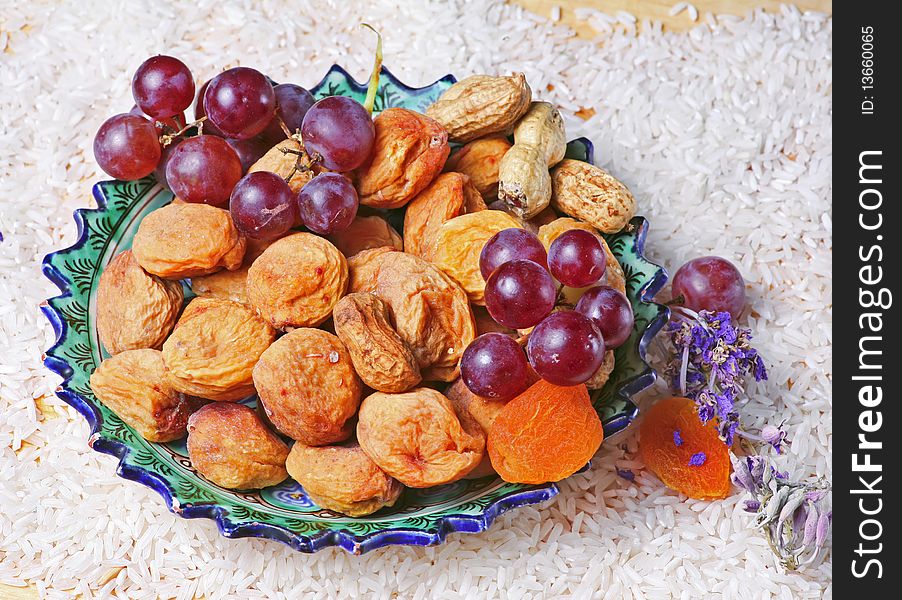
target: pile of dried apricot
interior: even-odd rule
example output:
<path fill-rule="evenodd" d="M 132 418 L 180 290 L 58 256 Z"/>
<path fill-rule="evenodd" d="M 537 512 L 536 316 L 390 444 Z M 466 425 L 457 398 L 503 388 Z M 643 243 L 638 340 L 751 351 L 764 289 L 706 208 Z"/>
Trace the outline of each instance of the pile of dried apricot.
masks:
<path fill-rule="evenodd" d="M 359 517 L 395 503 L 405 487 L 428 487 L 495 472 L 509 482 L 536 483 L 561 480 L 584 466 L 603 441 L 602 425 L 587 391 L 603 386 L 615 363 L 612 349 L 629 338 L 633 323 L 620 266 L 599 233 L 622 229 L 636 207 L 629 192 L 597 167 L 563 159 L 566 142 L 562 116 L 552 104 L 535 101 L 523 75 L 470 77 L 452 86 L 424 113 L 389 107 L 373 119 L 370 106 L 338 95 L 315 101 L 309 92 L 293 84 L 275 85 L 260 72 L 242 66 L 224 71 L 200 87 L 191 123 L 184 116 L 195 95 L 193 76 L 178 59 L 159 55 L 144 62 L 133 80 L 136 108 L 103 123 L 93 145 L 98 162 L 109 175 L 130 181 L 154 173 L 176 198 L 141 221 L 131 249 L 113 258 L 102 275 L 97 296 L 97 327 L 108 357 L 90 377 L 94 394 L 147 440 L 164 443 L 185 436 L 193 468 L 214 484 L 234 490 L 270 486 L 292 477 L 324 508 Z M 238 401 L 257 395 L 257 410 Z M 403 223 L 403 237 L 390 223 Z"/>

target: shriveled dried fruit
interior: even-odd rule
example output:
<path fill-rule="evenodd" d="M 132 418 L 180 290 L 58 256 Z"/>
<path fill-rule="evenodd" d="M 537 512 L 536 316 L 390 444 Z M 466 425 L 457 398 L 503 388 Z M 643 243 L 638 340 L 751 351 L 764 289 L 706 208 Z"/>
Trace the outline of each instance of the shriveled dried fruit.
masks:
<path fill-rule="evenodd" d="M 268 429 L 251 408 L 239 403 L 213 403 L 205 406 L 192 415 L 188 423 L 188 433 L 187 448 L 192 465 L 205 478 L 222 487 L 229 489 L 255 489 L 276 485 L 289 477 L 285 465 L 289 450 L 286 444 L 276 435 Z"/>
<path fill-rule="evenodd" d="M 557 210 L 583 220 L 605 233 L 614 233 L 623 229 L 634 215 L 636 208 L 635 199 L 627 187 L 603 169 L 585 162 L 565 158 L 552 170 L 552 204 Z"/>
<path fill-rule="evenodd" d="M 477 466 L 483 457 L 485 443 L 482 430 L 470 419 L 461 422 L 448 399 L 438 392 L 428 388 L 416 388 L 409 392 L 401 394 L 374 393 L 364 400 L 360 407 L 357 435 L 360 445 L 366 453 L 381 469 L 408 487 L 422 488 L 453 482 L 463 477 Z"/>
<path fill-rule="evenodd" d="M 240 267 L 245 252 L 246 240 L 237 230 L 228 211 L 204 204 L 192 203 L 175 203 L 160 208 L 150 213 L 142 220 L 134 237 L 132 251 L 138 262 L 147 272 L 166 279 L 183 279 L 213 273 L 223 268 L 234 270 Z"/>
<path fill-rule="evenodd" d="M 511 76 L 474 75 L 457 82 L 444 92 L 437 102 L 427 108 L 426 114 L 435 119 L 447 130 L 452 141 L 463 143 L 491 134 L 509 131 L 528 109 L 532 97 L 530 88 L 523 73 L 517 73 Z"/>
<path fill-rule="evenodd" d="M 613 371 L 615 364 L 615 358 L 612 349 L 605 352 L 603 361 L 601 365 L 588 381 L 585 382 L 586 387 L 590 390 L 600 389 L 604 387 Z"/>
<path fill-rule="evenodd" d="M 459 173 L 445 173 L 440 175 L 424 190 L 411 201 L 406 210 L 404 221 L 404 251 L 426 258 L 434 247 L 434 237 L 439 227 L 448 220 L 463 214 L 485 210 L 486 206 L 480 195 L 467 176 Z"/>
<path fill-rule="evenodd" d="M 364 516 L 395 503 L 403 489 L 402 485 L 379 468 L 363 451 L 359 445 L 311 447 L 298 442 L 293 445 L 286 463 L 289 474 L 300 484 L 311 499 L 320 507 L 354 517 Z"/>
<path fill-rule="evenodd" d="M 154 442 L 166 442 L 181 438 L 185 435 L 189 416 L 201 403 L 178 392 L 165 381 L 162 352 L 151 349 L 125 350 L 102 362 L 90 376 L 90 386 L 96 397 L 147 440 Z"/>
<path fill-rule="evenodd" d="M 297 194 L 304 185 L 312 179 L 316 172 L 314 169 L 304 168 L 308 161 L 300 156 L 302 145 L 297 140 L 290 138 L 280 142 L 273 147 L 248 169 L 248 173 L 259 171 L 269 171 L 286 180 L 293 193 Z"/>
<path fill-rule="evenodd" d="M 284 335 L 262 354 L 253 371 L 253 379 L 265 412 L 274 426 L 284 434 L 307 445 L 316 446 L 343 441 L 351 435 L 353 425 L 349 423 L 359 407 L 362 387 L 346 348 L 338 337 L 319 329 L 301 328 Z"/>
<path fill-rule="evenodd" d="M 255 260 L 248 271 L 247 286 L 248 300 L 261 316 L 278 329 L 289 327 L 306 327 L 319 325 L 328 318 L 337 302 L 345 292 L 348 279 L 348 266 L 344 255 L 326 239 L 309 233 L 296 233 L 276 241 Z"/>
<path fill-rule="evenodd" d="M 500 162 L 512 145 L 505 136 L 499 134 L 477 139 L 466 144 L 450 156 L 445 166 L 446 171 L 458 172 L 467 175 L 485 200 L 497 198 Z"/>
<path fill-rule="evenodd" d="M 598 449 L 603 439 L 603 428 L 597 413 L 591 403 L 585 385 L 562 387 L 540 380 L 514 399 L 508 402 L 495 419 L 489 431 L 487 446 L 493 467 L 505 481 L 534 484 L 564 479 L 584 466 Z"/>
<path fill-rule="evenodd" d="M 640 427 L 640 451 L 643 461 L 661 480 L 666 486 L 696 499 L 724 499 L 730 492 L 730 476 L 731 464 L 728 447 L 719 439 L 715 421 L 704 424 L 700 420 L 695 403 L 688 398 L 668 398 L 657 401 L 643 417 Z"/>
<path fill-rule="evenodd" d="M 251 264 L 273 241 L 269 240 L 259 240 L 248 238 L 246 252 L 241 267 L 233 271 L 223 270 L 212 274 L 191 279 L 191 289 L 196 295 L 225 299 L 246 304 L 248 303 L 246 288 L 247 273 Z"/>
<path fill-rule="evenodd" d="M 514 138 L 516 146 L 521 144 L 532 146 L 542 150 L 548 167 L 554 166 L 564 158 L 566 150 L 566 136 L 562 114 L 552 103 L 536 101 L 532 102 L 528 110 L 514 128 Z"/>
<path fill-rule="evenodd" d="M 275 340 L 276 331 L 249 307 L 229 300 L 197 297 L 187 306 L 170 337 L 163 345 L 163 358 L 165 363 L 167 381 L 177 390 L 202 398 L 230 401 L 241 399 L 253 393 L 252 369 L 261 355 Z"/>
<path fill-rule="evenodd" d="M 357 216 L 348 228 L 334 233 L 327 237 L 345 256 L 349 258 L 364 250 L 385 246 L 391 246 L 399 250 L 403 250 L 403 242 L 401 237 L 385 219 L 376 215 L 371 216 Z"/>
<path fill-rule="evenodd" d="M 465 293 L 460 286 L 431 264 L 413 255 L 391 250 L 376 249 L 360 252 L 351 263 L 351 292 L 372 292 L 387 302 L 392 309 L 398 333 L 417 358 L 423 379 L 449 381 L 456 377 L 461 353 L 475 337 L 475 326 L 472 313 Z"/>
<path fill-rule="evenodd" d="M 563 233 L 572 229 L 581 229 L 597 235 L 604 247 L 606 258 L 605 283 L 626 295 L 625 278 L 623 270 L 604 238 L 594 227 L 582 221 L 567 217 L 561 217 L 546 224 L 539 228 L 538 236 L 547 250 L 553 241 Z M 569 302 L 575 304 L 582 292 L 574 294 L 572 288 L 565 288 L 565 294 Z"/>
<path fill-rule="evenodd" d="M 472 307 L 476 328 L 477 336 L 485 333 L 496 332 L 505 334 L 515 338 L 519 337 L 517 330 L 504 326 L 498 323 L 493 319 L 484 306 L 477 305 Z"/>
<path fill-rule="evenodd" d="M 501 400 L 483 397 L 472 393 L 466 386 L 462 379 L 458 379 L 445 390 L 445 395 L 451 402 L 457 415 L 466 414 L 478 424 L 487 436 L 492 424 L 507 402 L 507 400 Z"/>
<path fill-rule="evenodd" d="M 526 220 L 530 219 L 546 208 L 550 203 L 552 191 L 551 180 L 543 149 L 523 144 L 515 144 L 505 155 L 500 163 L 498 197 L 509 205 L 515 214 Z"/>
<path fill-rule="evenodd" d="M 378 208 L 397 208 L 403 206 L 421 191 L 426 188 L 441 170 L 449 154 L 448 135 L 444 128 L 433 119 L 410 110 L 401 108 L 387 108 L 374 119 L 376 135 L 371 159 L 356 171 L 357 187 L 361 204 Z"/>
<path fill-rule="evenodd" d="M 519 228 L 520 224 L 516 219 L 501 211 L 486 210 L 453 218 L 442 225 L 435 234 L 432 254 L 427 257 L 433 264 L 458 283 L 465 290 L 470 301 L 475 304 L 484 305 L 485 280 L 481 273 L 479 265 L 480 254 L 487 241 L 500 231 L 511 228 Z"/>
<path fill-rule="evenodd" d="M 393 393 L 403 392 L 418 384 L 421 380 L 419 365 L 413 353 L 392 326 L 391 310 L 387 303 L 373 293 L 351 293 L 341 299 L 332 312 L 336 334 L 345 344 L 357 373 L 366 385 L 378 391 Z"/>
<path fill-rule="evenodd" d="M 97 292 L 97 329 L 101 341 L 108 352 L 114 354 L 128 350 L 147 348 L 159 349 L 174 326 L 183 303 L 183 291 L 180 283 L 161 279 L 145 272 L 134 258 L 132 251 L 128 250 L 114 257 L 101 274 Z"/>

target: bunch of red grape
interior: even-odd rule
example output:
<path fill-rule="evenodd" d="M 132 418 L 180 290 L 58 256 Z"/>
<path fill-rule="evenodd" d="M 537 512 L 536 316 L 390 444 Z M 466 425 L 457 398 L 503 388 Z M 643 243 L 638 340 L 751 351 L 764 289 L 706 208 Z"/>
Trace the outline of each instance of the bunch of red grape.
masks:
<path fill-rule="evenodd" d="M 146 60 L 133 75 L 132 90 L 136 105 L 129 113 L 116 115 L 104 122 L 95 136 L 93 148 L 97 162 L 106 173 L 119 180 L 136 180 L 152 174 L 184 201 L 229 208 L 238 229 L 247 236 L 260 239 L 276 238 L 299 224 L 323 235 L 347 228 L 356 215 L 359 203 L 356 190 L 344 173 L 359 167 L 371 155 L 375 134 L 371 113 L 354 99 L 334 95 L 316 102 L 310 91 L 293 84 L 276 84 L 264 74 L 252 68 L 236 67 L 223 72 L 201 85 L 194 107 L 195 121 L 187 123 L 184 113 L 195 99 L 195 83 L 189 68 L 177 58 L 159 55 Z M 306 160 L 297 165 L 319 165 L 330 172 L 319 173 L 296 195 L 283 178 L 271 172 L 246 173 L 275 143 L 301 132 Z"/>
<path fill-rule="evenodd" d="M 528 362 L 539 376 L 555 385 L 570 386 L 587 382 L 602 364 L 606 350 L 620 346 L 629 338 L 633 325 L 633 311 L 628 299 L 619 291 L 602 284 L 607 262 L 605 248 L 596 236 L 584 230 L 570 230 L 554 240 L 547 252 L 537 237 L 525 229 L 507 229 L 496 234 L 485 245 L 480 256 L 480 270 L 486 280 L 485 299 L 488 313 L 499 324 L 516 329 L 532 328 L 525 352 L 513 338 L 499 333 L 484 334 L 471 343 L 461 358 L 461 378 L 473 394 L 502 400 L 512 398 L 524 390 L 528 381 Z M 573 309 L 555 310 L 560 292 L 561 287 L 585 288 L 591 285 Z"/>

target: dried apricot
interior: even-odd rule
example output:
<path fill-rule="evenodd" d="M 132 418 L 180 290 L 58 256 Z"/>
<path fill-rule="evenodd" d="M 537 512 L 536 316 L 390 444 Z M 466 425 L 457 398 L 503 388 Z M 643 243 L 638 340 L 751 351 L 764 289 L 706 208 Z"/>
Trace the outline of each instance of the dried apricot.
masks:
<path fill-rule="evenodd" d="M 172 334 L 163 345 L 163 357 L 166 368 L 166 378 L 170 385 L 181 392 L 212 400 L 231 401 L 240 399 L 254 393 L 252 370 L 260 355 L 275 341 L 276 331 L 250 308 L 242 304 L 223 299 L 197 297 L 186 307 Z"/>
<path fill-rule="evenodd" d="M 487 241 L 500 231 L 510 228 L 520 228 L 520 223 L 513 217 L 502 211 L 486 210 L 456 217 L 441 225 L 436 232 L 433 241 L 433 252 L 425 257 L 463 288 L 472 303 L 484 305 L 485 280 L 480 272 L 479 261 L 481 252 Z"/>
<path fill-rule="evenodd" d="M 203 476 L 217 485 L 229 489 L 255 489 L 275 485 L 285 480 L 288 475 L 285 465 L 289 450 L 286 444 L 265 426 L 253 409 L 243 404 L 216 402 L 205 406 L 193 414 L 188 420 L 188 432 L 187 449 L 193 466 Z"/>
<path fill-rule="evenodd" d="M 469 176 L 476 188 L 485 199 L 493 199 L 497 197 L 500 161 L 512 145 L 505 135 L 491 135 L 474 140 L 466 144 L 450 156 L 445 166 L 445 171 L 456 171 Z"/>
<path fill-rule="evenodd" d="M 441 170 L 449 154 L 448 133 L 438 122 L 427 116 L 407 109 L 394 107 L 383 111 L 374 119 L 375 141 L 370 159 L 356 171 L 357 185 L 360 204 L 377 208 L 398 208 L 406 204 L 429 184 Z"/>
<path fill-rule="evenodd" d="M 598 449 L 603 439 L 603 427 L 597 413 L 592 405 L 585 385 L 562 387 L 540 380 L 506 404 L 494 420 L 489 431 L 487 446 L 492 465 L 501 477 L 507 482 L 536 484 L 564 479 L 584 466 Z"/>
<path fill-rule="evenodd" d="M 344 293 L 348 282 L 348 266 L 344 255 L 326 239 L 310 233 L 296 233 L 278 240 L 266 249 L 253 263 L 249 269 L 247 280 L 247 296 L 250 303 L 260 314 L 276 328 L 316 326 L 328 319 L 335 305 Z"/>
<path fill-rule="evenodd" d="M 358 215 L 347 229 L 333 233 L 327 237 L 345 256 L 349 258 L 364 250 L 384 246 L 390 246 L 400 250 L 404 249 L 401 236 L 395 230 L 385 219 L 378 215 L 368 216 L 362 216 Z"/>
<path fill-rule="evenodd" d="M 97 292 L 97 330 L 103 345 L 111 355 L 127 350 L 147 348 L 159 349 L 172 330 L 182 307 L 183 297 L 182 285 L 178 282 L 161 279 L 144 271 L 133 256 L 132 251 L 128 250 L 114 257 L 101 274 Z"/>
<path fill-rule="evenodd" d="M 252 264 L 273 241 L 258 240 L 248 237 L 246 252 L 240 268 L 234 271 L 224 270 L 208 275 L 192 278 L 190 282 L 192 291 L 199 296 L 206 296 L 230 300 L 244 304 L 248 304 L 246 289 L 247 273 Z"/>
<path fill-rule="evenodd" d="M 403 489 L 402 485 L 379 468 L 363 451 L 359 445 L 311 447 L 298 442 L 292 446 L 286 464 L 288 473 L 300 484 L 311 499 L 320 507 L 354 517 L 369 515 L 385 506 L 392 506 L 397 500 Z"/>
<path fill-rule="evenodd" d="M 237 269 L 241 265 L 246 246 L 246 238 L 239 234 L 228 211 L 204 204 L 188 203 L 172 203 L 151 212 L 141 222 L 133 240 L 133 253 L 138 262 L 147 272 L 166 279 L 180 279 L 209 274 L 224 268 L 231 270 Z"/>
<path fill-rule="evenodd" d="M 349 423 L 359 407 L 362 388 L 360 380 L 354 370 L 350 355 L 341 340 L 333 334 L 318 329 L 299 328 L 283 336 L 263 353 L 253 369 L 253 381 L 267 417 L 280 432 L 307 445 L 316 446 L 343 441 L 351 435 L 354 426 Z"/>
<path fill-rule="evenodd" d="M 646 465 L 668 487 L 697 499 L 721 499 L 729 495 L 731 464 L 728 447 L 719 437 L 714 420 L 705 425 L 700 420 L 694 401 L 686 398 L 674 397 L 658 401 L 644 415 L 640 428 L 640 453 Z"/>
<path fill-rule="evenodd" d="M 358 441 L 366 454 L 384 471 L 409 487 L 421 488 L 444 484 L 458 480 L 474 469 L 483 458 L 485 440 L 481 428 L 471 419 L 460 420 L 449 400 L 436 390 L 421 387 L 402 394 L 388 394 L 377 392 L 366 398 L 361 405 L 357 430 Z"/>
<path fill-rule="evenodd" d="M 482 198 L 467 176 L 459 173 L 443 173 L 413 199 L 406 209 L 404 221 L 404 251 L 425 258 L 431 253 L 435 234 L 440 226 L 447 221 L 460 215 L 487 209 Z"/>

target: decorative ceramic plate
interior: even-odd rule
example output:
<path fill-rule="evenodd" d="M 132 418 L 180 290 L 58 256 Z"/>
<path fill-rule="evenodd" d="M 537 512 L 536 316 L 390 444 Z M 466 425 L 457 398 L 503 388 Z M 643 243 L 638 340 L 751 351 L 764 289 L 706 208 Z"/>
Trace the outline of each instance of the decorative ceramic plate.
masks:
<path fill-rule="evenodd" d="M 129 248 L 141 218 L 172 200 L 172 195 L 150 177 L 134 182 L 108 181 L 96 184 L 93 191 L 99 208 L 75 211 L 79 239 L 72 247 L 46 256 L 43 271 L 62 291 L 42 308 L 56 330 L 57 342 L 46 354 L 45 365 L 65 379 L 56 393 L 85 417 L 93 428 L 89 443 L 95 450 L 119 457 L 118 474 L 155 489 L 173 512 L 187 518 L 204 517 L 214 519 L 225 537 L 263 537 L 278 540 L 306 553 L 337 545 L 355 554 L 392 544 L 437 545 L 451 532 L 478 532 L 487 529 L 499 514 L 514 507 L 546 501 L 559 493 L 556 484 L 532 485 L 509 484 L 495 477 L 461 481 L 428 489 L 407 489 L 396 505 L 363 518 L 349 518 L 315 506 L 293 480 L 259 491 L 237 492 L 221 488 L 201 477 L 191 466 L 183 441 L 165 444 L 148 443 L 95 398 L 89 386 L 89 376 L 106 355 L 99 341 L 96 326 L 96 292 L 100 273 L 115 255 Z M 627 428 L 637 411 L 630 397 L 653 383 L 656 374 L 644 361 L 646 345 L 668 319 L 668 308 L 650 301 L 668 278 L 663 269 L 645 259 L 642 253 L 648 225 L 644 218 L 636 217 L 622 233 L 607 236 L 608 243 L 624 269 L 628 294 L 635 312 L 635 328 L 629 341 L 615 351 L 616 366 L 606 386 L 594 394 L 593 401 L 603 420 L 606 439 Z M 451 74 L 424 88 L 409 88 L 383 69 L 375 108 L 400 106 L 422 111 L 455 81 Z M 340 94 L 363 100 L 366 89 L 336 65 L 312 91 L 318 97 Z M 571 141 L 567 152 L 569 157 L 592 162 L 592 145 L 587 139 Z"/>

